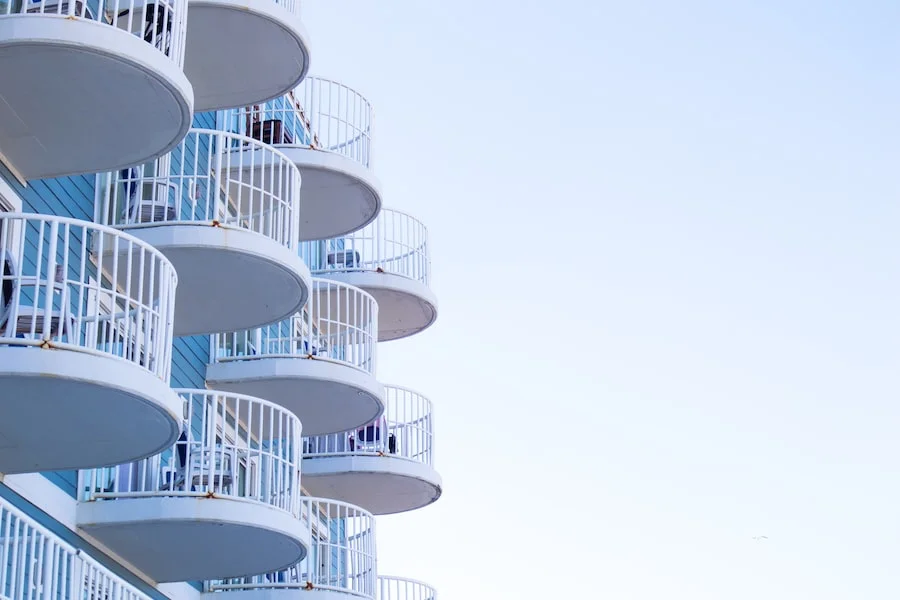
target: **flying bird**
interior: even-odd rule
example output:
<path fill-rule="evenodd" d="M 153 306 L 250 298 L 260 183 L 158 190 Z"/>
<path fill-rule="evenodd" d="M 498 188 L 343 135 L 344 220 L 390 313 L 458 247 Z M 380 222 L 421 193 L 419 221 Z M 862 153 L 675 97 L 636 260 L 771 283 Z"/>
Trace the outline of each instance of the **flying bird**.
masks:
<path fill-rule="evenodd" d="M 758 541 L 763 540 L 767 540 L 768 538 L 768 536 L 763 535 L 761 536 L 755 536 L 751 539 Z"/>

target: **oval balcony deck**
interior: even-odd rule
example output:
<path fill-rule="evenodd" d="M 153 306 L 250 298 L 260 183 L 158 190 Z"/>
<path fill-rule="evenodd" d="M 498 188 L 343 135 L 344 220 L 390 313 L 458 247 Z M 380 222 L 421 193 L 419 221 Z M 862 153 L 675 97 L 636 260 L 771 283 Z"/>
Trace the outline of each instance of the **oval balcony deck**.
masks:
<path fill-rule="evenodd" d="M 379 576 L 377 583 L 377 595 L 376 600 L 437 600 L 437 592 L 432 586 L 417 580 L 388 576 Z"/>
<path fill-rule="evenodd" d="M 383 209 L 376 220 L 361 230 L 341 238 L 325 241 L 303 242 L 300 252 L 315 275 L 346 283 L 363 289 L 374 297 L 379 307 L 379 341 L 388 341 L 414 335 L 431 326 L 437 318 L 437 299 L 429 287 L 430 269 L 426 228 L 421 222 L 406 214 L 395 210 Z"/>
<path fill-rule="evenodd" d="M 151 600 L 148 596 L 102 566 L 83 551 L 71 546 L 6 501 L 0 500 L 0 556 L 3 562 L 0 568 L 0 598 L 8 598 L 12 600 L 40 600 L 54 598 L 126 600 Z"/>
<path fill-rule="evenodd" d="M 310 552 L 308 557 L 287 569 L 268 573 L 249 578 L 208 581 L 205 585 L 206 592 L 222 596 L 220 600 L 287 600 L 307 597 L 311 600 L 375 600 L 377 592 L 375 523 L 373 515 L 359 507 L 336 501 L 302 496 L 303 517 L 309 524 L 311 532 Z"/>
<path fill-rule="evenodd" d="M 386 410 L 382 417 L 364 427 L 343 433 L 304 438 L 303 460 L 304 486 L 311 494 L 356 504 L 377 515 L 405 512 L 426 506 L 436 501 L 442 493 L 442 482 L 433 465 L 433 413 L 430 401 L 413 390 L 384 384 Z"/>
<path fill-rule="evenodd" d="M 306 75 L 309 67 L 309 45 L 306 31 L 300 19 L 300 0 L 189 0 L 190 26 L 187 30 L 184 71 L 193 85 L 197 112 L 229 109 L 266 101 L 284 94 L 299 85 Z"/>
<path fill-rule="evenodd" d="M 159 583 L 245 576 L 282 569 L 304 558 L 309 546 L 309 525 L 300 520 L 300 422 L 294 415 L 262 399 L 198 390 L 179 390 L 184 400 L 184 426 L 177 442 L 163 453 L 141 461 L 110 468 L 82 471 L 79 478 L 80 500 L 76 516 L 78 527 Z"/>
<path fill-rule="evenodd" d="M 171 323 L 177 279 L 173 266 L 158 251 L 127 234 L 102 226 L 62 217 L 0 212 L 0 440 L 0 473 L 16 473 L 92 467 L 139 459 L 157 453 L 177 439 L 182 403 L 169 386 L 172 345 Z M 119 263 L 90 254 L 89 239 L 98 240 L 124 257 Z M 130 287 L 125 272 L 145 273 L 149 283 L 142 288 Z M 112 423 L 140 423 L 141 427 L 114 427 Z"/>
<path fill-rule="evenodd" d="M 194 106 L 194 92 L 182 70 L 188 0 L 42 0 L 7 0 L 0 3 L 0 150 L 3 160 L 20 179 L 46 178 L 124 168 L 158 157 L 173 148 L 189 130 Z"/>
<path fill-rule="evenodd" d="M 299 311 L 307 299 L 311 283 L 310 272 L 297 253 L 296 219 L 300 180 L 299 170 L 277 150 L 251 139 L 224 132 L 196 129 L 170 154 L 147 165 L 97 177 L 96 191 L 99 213 L 104 221 L 153 245 L 173 263 L 181 279 L 175 310 L 174 332 L 176 336 L 214 333 L 257 327 L 280 321 Z M 248 148 L 248 154 L 232 154 L 233 148 Z M 246 166 L 262 165 L 248 173 Z"/>
<path fill-rule="evenodd" d="M 339 83 L 312 77 L 307 79 L 296 89 L 282 97 L 259 105 L 246 107 L 232 112 L 233 121 L 247 135 L 277 147 L 300 168 L 303 179 L 303 190 L 300 201 L 302 209 L 299 230 L 300 240 L 318 240 L 345 235 L 368 224 L 378 215 L 382 205 L 380 186 L 371 169 L 371 149 L 374 114 L 371 105 L 357 92 Z"/>
<path fill-rule="evenodd" d="M 374 377 L 377 330 L 378 308 L 373 298 L 362 290 L 337 282 L 313 279 L 313 290 L 308 305 L 291 319 L 263 328 L 213 336 L 211 352 L 214 361 L 207 368 L 207 384 L 210 388 L 263 397 L 296 414 L 303 422 L 305 431 L 316 435 L 341 431 L 361 426 L 378 417 L 383 412 L 382 387 Z"/>

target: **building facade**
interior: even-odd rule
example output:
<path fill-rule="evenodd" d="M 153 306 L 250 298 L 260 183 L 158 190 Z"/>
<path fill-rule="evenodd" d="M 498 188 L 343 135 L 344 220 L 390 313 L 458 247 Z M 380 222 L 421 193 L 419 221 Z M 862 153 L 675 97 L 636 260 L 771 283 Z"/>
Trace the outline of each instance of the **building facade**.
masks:
<path fill-rule="evenodd" d="M 428 397 L 377 376 L 378 345 L 414 335 L 434 324 L 438 303 L 431 290 L 427 229 L 415 217 L 386 203 L 373 164 L 373 107 L 362 95 L 341 83 L 309 75 L 310 47 L 297 0 L 0 0 L 0 130 L 0 599 L 195 600 L 213 595 L 220 600 L 304 599 L 432 600 L 437 592 L 422 581 L 378 572 L 377 516 L 420 509 L 439 499 L 443 485 L 434 465 L 434 411 Z"/>

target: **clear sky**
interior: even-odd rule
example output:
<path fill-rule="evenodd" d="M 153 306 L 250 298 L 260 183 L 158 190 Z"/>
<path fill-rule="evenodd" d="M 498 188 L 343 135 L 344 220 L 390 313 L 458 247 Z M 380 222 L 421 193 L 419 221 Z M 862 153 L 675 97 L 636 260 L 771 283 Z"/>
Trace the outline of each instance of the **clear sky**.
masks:
<path fill-rule="evenodd" d="M 437 404 L 437 464 L 446 484 L 443 499 L 425 510 L 379 519 L 379 571 L 431 581 L 445 600 L 584 598 L 623 600 L 896 600 L 900 595 L 900 317 L 900 3 L 895 0 L 522 1 L 304 0 L 303 9 L 312 44 L 313 72 L 358 88 L 377 108 L 377 131 L 372 153 L 387 205 L 414 213 L 428 225 L 432 243 L 434 288 L 441 302 L 438 324 L 418 337 L 381 345 L 381 380 L 419 389 Z"/>

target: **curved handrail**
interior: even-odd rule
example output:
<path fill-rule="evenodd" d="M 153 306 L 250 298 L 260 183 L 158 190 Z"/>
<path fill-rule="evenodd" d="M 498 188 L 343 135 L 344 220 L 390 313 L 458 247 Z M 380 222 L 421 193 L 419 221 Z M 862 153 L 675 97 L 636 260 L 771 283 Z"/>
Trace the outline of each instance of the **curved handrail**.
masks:
<path fill-rule="evenodd" d="M 311 527 L 311 547 L 306 559 L 285 570 L 249 577 L 212 581 L 206 583 L 206 591 L 225 593 L 231 591 L 241 591 L 267 589 L 312 590 L 327 590 L 339 592 L 365 599 L 374 600 L 377 592 L 375 527 L 375 520 L 372 514 L 357 506 L 337 501 L 303 496 L 300 500 L 303 507 L 301 516 Z"/>
<path fill-rule="evenodd" d="M 429 285 L 430 281 L 430 261 L 427 229 L 422 222 L 408 214 L 397 210 L 384 208 L 373 222 L 361 229 L 344 237 L 326 241 L 301 242 L 300 254 L 310 267 L 313 274 L 320 275 L 332 272 L 359 272 L 374 271 L 399 275 Z"/>
<path fill-rule="evenodd" d="M 96 201 L 100 221 L 118 228 L 139 228 L 178 224 L 206 224 L 244 229 L 270 238 L 292 250 L 296 248 L 301 180 L 299 168 L 279 150 L 248 137 L 228 132 L 194 128 L 170 154 L 145 165 L 97 176 Z"/>
<path fill-rule="evenodd" d="M 330 361 L 359 369 L 374 375 L 378 333 L 378 304 L 372 296 L 359 288 L 331 280 L 313 278 L 313 289 L 307 304 L 299 313 L 284 321 L 271 325 L 246 331 L 218 334 L 211 336 L 213 362 L 223 362 L 272 358 L 292 358 Z"/>
<path fill-rule="evenodd" d="M 0 597 L 13 599 L 88 598 L 114 598 L 118 600 L 149 600 L 149 596 L 141 592 L 100 564 L 81 550 L 75 548 L 62 540 L 4 499 L 0 499 L 0 576 Z"/>
<path fill-rule="evenodd" d="M 300 494 L 300 443 L 302 431 L 299 419 L 292 413 L 268 401 L 244 395 L 203 390 L 177 389 L 184 401 L 184 416 L 182 434 L 176 443 L 161 454 L 129 464 L 81 471 L 79 487 L 82 501 L 112 501 L 141 497 L 202 497 L 208 494 L 272 506 L 299 517 L 301 513 Z"/>
<path fill-rule="evenodd" d="M 7 0 L 0 3 L 0 18 L 20 16 L 41 16 L 84 19 L 122 30 L 142 39 L 181 68 L 184 63 L 188 0 Z"/>
<path fill-rule="evenodd" d="M 437 600 L 437 592 L 433 587 L 421 581 L 413 579 L 390 576 L 378 576 L 378 591 L 377 600 Z"/>
<path fill-rule="evenodd" d="M 370 103 L 358 92 L 347 86 L 335 81 L 317 77 L 307 77 L 298 87 L 284 96 L 267 102 L 235 109 L 229 113 L 230 119 L 247 135 L 268 144 L 302 146 L 341 155 L 371 169 L 371 150 L 374 121 L 374 111 Z"/>
<path fill-rule="evenodd" d="M 51 347 L 114 357 L 137 364 L 168 383 L 170 373 L 173 331 L 172 327 L 177 275 L 171 263 L 156 249 L 131 235 L 105 226 L 58 216 L 3 212 L 0 216 L 0 264 L 5 265 L 0 280 L 6 307 L 0 311 L 0 346 Z"/>
<path fill-rule="evenodd" d="M 383 416 L 366 426 L 350 431 L 320 436 L 305 437 L 303 441 L 303 458 L 308 459 L 336 456 L 385 456 L 417 462 L 434 467 L 434 419 L 432 403 L 424 396 L 408 388 L 384 384 L 385 412 Z"/>

